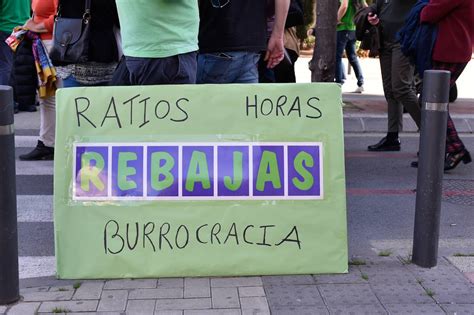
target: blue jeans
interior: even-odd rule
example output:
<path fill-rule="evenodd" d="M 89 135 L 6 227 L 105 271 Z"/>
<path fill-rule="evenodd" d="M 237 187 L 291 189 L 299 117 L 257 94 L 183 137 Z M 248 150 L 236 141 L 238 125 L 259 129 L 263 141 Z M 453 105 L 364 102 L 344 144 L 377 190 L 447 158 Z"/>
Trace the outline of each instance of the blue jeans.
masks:
<path fill-rule="evenodd" d="M 13 63 L 13 54 L 11 48 L 4 42 L 10 34 L 0 31 L 0 85 L 10 85 L 10 79 L 11 71 Z"/>
<path fill-rule="evenodd" d="M 345 49 L 349 64 L 353 67 L 357 80 L 357 85 L 361 87 L 364 83 L 364 80 L 361 68 L 359 64 L 355 49 L 356 38 L 355 35 L 355 31 L 337 31 L 336 61 L 336 65 L 335 82 L 343 84 L 344 82 L 344 69 L 342 61 L 342 56 Z"/>
<path fill-rule="evenodd" d="M 222 52 L 218 53 L 213 53 L 199 54 L 198 59 L 197 82 L 199 84 L 212 83 L 258 83 L 258 63 L 260 56 L 260 54 L 252 52 Z"/>

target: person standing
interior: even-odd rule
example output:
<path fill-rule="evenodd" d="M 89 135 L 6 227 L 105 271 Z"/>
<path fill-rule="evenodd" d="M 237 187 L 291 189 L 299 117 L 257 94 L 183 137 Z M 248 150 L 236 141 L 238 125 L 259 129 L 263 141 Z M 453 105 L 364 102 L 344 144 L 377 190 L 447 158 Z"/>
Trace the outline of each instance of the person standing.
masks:
<path fill-rule="evenodd" d="M 198 46 L 198 37 L 199 19 L 198 2 L 194 0 L 156 0 L 152 1 L 116 0 L 120 23 L 122 39 L 122 47 L 125 58 L 126 69 L 129 73 L 130 79 L 126 84 L 137 85 L 172 84 L 195 84 L 197 64 L 196 57 Z"/>
<path fill-rule="evenodd" d="M 14 27 L 23 25 L 30 17 L 30 0 L 2 0 L 0 3 L 0 85 L 9 85 L 11 72 L 13 61 L 13 54 L 11 48 L 4 42 L 10 35 Z"/>
<path fill-rule="evenodd" d="M 118 16 L 114 0 L 103 0 L 99 1 L 91 1 L 90 16 L 90 29 L 88 47 L 87 62 L 67 64 L 53 59 L 57 72 L 58 82 L 57 86 L 65 88 L 84 86 L 99 86 L 106 85 L 111 79 L 118 62 L 118 49 L 114 31 L 118 26 Z M 54 17 L 57 12 L 58 4 L 60 8 L 60 16 L 66 18 L 83 18 L 86 2 L 77 0 L 33 0 L 32 5 L 34 17 L 25 24 L 30 30 L 40 33 L 46 48 L 50 50 L 53 44 L 51 39 L 52 35 Z M 40 129 L 40 135 L 37 146 L 30 152 L 20 156 L 20 160 L 52 160 L 54 156 L 55 126 L 56 116 L 55 96 L 41 100 L 40 105 L 41 120 Z"/>
<path fill-rule="evenodd" d="M 399 133 L 403 128 L 403 108 L 405 108 L 419 128 L 421 121 L 421 113 L 413 83 L 414 71 L 414 67 L 410 62 L 409 58 L 404 55 L 401 50 L 400 45 L 396 38 L 396 34 L 404 24 L 405 18 L 417 0 L 376 0 L 375 12 L 368 14 L 368 22 L 373 25 L 381 25 L 381 40 L 380 61 L 384 92 L 388 105 L 388 130 L 387 135 L 376 144 L 368 146 L 368 151 L 399 151 L 401 147 L 401 143 L 399 139 Z"/>
<path fill-rule="evenodd" d="M 364 80 L 361 68 L 357 57 L 355 43 L 356 45 L 356 27 L 354 22 L 354 18 L 356 11 L 356 2 L 361 1 L 361 5 L 366 7 L 367 5 L 364 0 L 340 0 L 340 6 L 337 14 L 338 24 L 336 30 L 337 30 L 336 49 L 336 66 L 335 81 L 340 84 L 344 84 L 344 69 L 342 61 L 342 56 L 345 49 L 349 64 L 353 67 L 357 80 L 357 88 L 354 93 L 361 93 L 365 90 L 363 89 Z"/>
<path fill-rule="evenodd" d="M 430 0 L 428 4 L 424 7 L 420 15 L 420 19 L 422 23 L 436 24 L 438 27 L 438 35 L 433 49 L 432 62 L 434 70 L 446 70 L 451 72 L 450 86 L 453 87 L 457 79 L 461 74 L 470 60 L 471 60 L 474 34 L 474 0 Z M 472 161 L 469 151 L 465 147 L 457 132 L 453 121 L 450 116 L 448 110 L 448 116 L 446 146 L 446 153 L 444 169 L 449 170 L 454 169 L 461 161 L 466 164 Z"/>
<path fill-rule="evenodd" d="M 289 6 L 289 0 L 281 0 L 267 1 L 274 4 L 275 17 L 267 45 L 267 16 L 271 16 L 266 1 L 243 0 L 237 1 L 219 1 L 201 0 L 199 5 L 201 22 L 199 33 L 199 43 L 200 53 L 198 59 L 198 70 L 197 83 L 258 83 L 258 63 L 261 52 L 265 52 L 265 58 L 267 68 L 273 68 L 284 58 L 284 52 L 283 41 L 286 18 Z"/>

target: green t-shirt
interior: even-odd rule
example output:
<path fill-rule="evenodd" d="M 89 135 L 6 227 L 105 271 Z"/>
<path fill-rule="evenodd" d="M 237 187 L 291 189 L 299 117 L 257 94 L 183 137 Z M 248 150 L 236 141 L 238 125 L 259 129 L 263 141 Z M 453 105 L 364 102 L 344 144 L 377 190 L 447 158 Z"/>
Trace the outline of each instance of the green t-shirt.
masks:
<path fill-rule="evenodd" d="M 337 31 L 347 30 L 352 31 L 356 30 L 356 27 L 353 20 L 354 17 L 356 12 L 355 7 L 353 3 L 353 1 L 359 1 L 357 0 L 348 0 L 348 5 L 347 10 L 345 14 L 341 20 L 341 25 L 340 23 L 337 27 Z M 339 1 L 342 2 L 342 0 Z"/>
<path fill-rule="evenodd" d="M 117 7 L 120 21 L 122 40 L 122 46 L 124 54 L 131 57 L 156 58 L 163 58 L 171 56 L 199 50 L 198 49 L 199 13 L 197 0 L 116 0 Z"/>
<path fill-rule="evenodd" d="M 7 33 L 11 33 L 14 27 L 23 25 L 30 17 L 30 0 L 0 0 L 0 31 Z"/>

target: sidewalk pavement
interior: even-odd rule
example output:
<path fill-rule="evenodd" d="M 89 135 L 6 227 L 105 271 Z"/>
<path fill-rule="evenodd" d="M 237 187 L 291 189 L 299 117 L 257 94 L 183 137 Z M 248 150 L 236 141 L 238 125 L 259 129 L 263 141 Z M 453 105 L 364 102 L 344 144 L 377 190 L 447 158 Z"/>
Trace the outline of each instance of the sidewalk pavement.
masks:
<path fill-rule="evenodd" d="M 410 263 L 410 257 L 395 256 L 389 252 L 380 252 L 378 257 L 354 257 L 350 262 L 349 273 L 340 275 L 310 275 L 212 278 L 177 278 L 69 281 L 50 278 L 21 280 L 21 302 L 10 306 L 0 306 L 0 314 L 51 314 L 58 313 L 79 314 L 155 314 L 159 315 L 274 314 L 282 315 L 293 314 L 474 314 L 474 260 L 467 257 L 440 257 L 436 268 L 428 269 L 420 268 Z M 458 267 L 472 271 L 464 273 Z"/>

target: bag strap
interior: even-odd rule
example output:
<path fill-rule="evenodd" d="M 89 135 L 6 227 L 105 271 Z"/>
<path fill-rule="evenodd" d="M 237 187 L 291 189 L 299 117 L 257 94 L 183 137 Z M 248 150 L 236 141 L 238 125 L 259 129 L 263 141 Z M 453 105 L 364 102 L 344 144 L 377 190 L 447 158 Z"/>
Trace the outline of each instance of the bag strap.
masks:
<path fill-rule="evenodd" d="M 91 15 L 91 0 L 85 0 L 85 7 L 83 17 L 84 20 L 89 20 Z M 61 3 L 59 3 L 58 6 L 56 17 L 60 17 L 61 15 Z"/>

